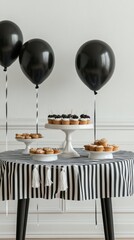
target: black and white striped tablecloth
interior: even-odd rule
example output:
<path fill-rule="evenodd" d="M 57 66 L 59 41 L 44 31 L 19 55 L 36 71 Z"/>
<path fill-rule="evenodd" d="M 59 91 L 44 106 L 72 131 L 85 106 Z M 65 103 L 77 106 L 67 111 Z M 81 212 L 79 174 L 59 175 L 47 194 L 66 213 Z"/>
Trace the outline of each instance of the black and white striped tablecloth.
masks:
<path fill-rule="evenodd" d="M 0 200 L 14 200 L 30 198 L 43 198 L 45 199 L 62 198 L 69 200 L 87 200 L 100 198 L 119 197 L 123 197 L 130 196 L 134 194 L 134 153 L 127 151 L 120 151 L 114 154 L 114 159 L 98 160 L 89 159 L 84 151 L 78 149 L 81 155 L 81 158 L 75 158 L 67 159 L 60 157 L 56 162 L 45 163 L 37 161 L 32 160 L 30 155 L 21 155 L 22 150 L 10 151 L 0 153 Z M 34 186 L 32 184 L 33 172 L 36 167 L 38 172 L 39 178 L 39 186 L 32 187 Z M 65 183 L 64 181 L 64 185 L 66 185 L 66 189 L 63 189 L 60 182 L 61 180 L 61 173 L 64 170 Z M 49 169 L 49 180 L 50 184 L 46 184 L 46 174 Z"/>

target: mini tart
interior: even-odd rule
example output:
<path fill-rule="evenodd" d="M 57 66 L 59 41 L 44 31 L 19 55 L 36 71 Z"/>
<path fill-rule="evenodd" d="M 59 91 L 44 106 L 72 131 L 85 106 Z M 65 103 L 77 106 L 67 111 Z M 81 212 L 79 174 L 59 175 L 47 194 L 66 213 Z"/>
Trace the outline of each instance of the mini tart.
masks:
<path fill-rule="evenodd" d="M 18 138 L 20 138 L 21 140 L 22 136 L 21 134 L 16 134 L 16 138 L 20 139 Z"/>
<path fill-rule="evenodd" d="M 103 145 L 105 148 L 108 144 L 108 143 L 107 139 L 103 138 L 99 140 L 99 145 Z"/>
<path fill-rule="evenodd" d="M 35 154 L 36 154 L 36 150 L 38 149 L 34 148 L 31 148 L 30 151 L 30 153 Z"/>
<path fill-rule="evenodd" d="M 94 143 L 96 145 L 100 145 L 100 140 L 95 140 Z"/>
<path fill-rule="evenodd" d="M 45 149 L 45 154 L 54 154 L 54 150 L 50 148 L 46 150 Z"/>
<path fill-rule="evenodd" d="M 31 138 L 35 139 L 39 138 L 38 134 L 31 134 Z"/>
<path fill-rule="evenodd" d="M 90 147 L 90 151 L 96 151 L 96 149 L 97 145 L 91 144 Z"/>
<path fill-rule="evenodd" d="M 104 151 L 104 146 L 100 145 L 98 145 L 97 147 L 96 145 L 96 150 L 97 152 L 101 152 Z"/>
<path fill-rule="evenodd" d="M 40 148 L 36 150 L 36 154 L 44 154 L 45 153 L 43 149 Z"/>
<path fill-rule="evenodd" d="M 18 139 L 25 139 L 25 136 L 20 135 L 20 136 L 15 137 Z"/>
<path fill-rule="evenodd" d="M 42 134 L 38 133 L 38 137 L 41 138 L 43 138 Z"/>
<path fill-rule="evenodd" d="M 27 136 L 26 134 L 25 139 L 32 139 L 32 137 L 28 135 Z"/>
<path fill-rule="evenodd" d="M 108 145 L 104 147 L 104 151 L 109 152 L 109 151 L 113 151 L 113 146 L 112 145 Z"/>
<path fill-rule="evenodd" d="M 56 154 L 57 154 L 61 152 L 59 149 L 55 148 L 53 150 L 55 155 Z"/>
<path fill-rule="evenodd" d="M 112 145 L 113 147 L 113 151 L 118 151 L 119 150 L 119 146 L 114 144 Z"/>
<path fill-rule="evenodd" d="M 85 150 L 90 150 L 90 144 L 86 144 L 88 145 L 84 145 Z"/>

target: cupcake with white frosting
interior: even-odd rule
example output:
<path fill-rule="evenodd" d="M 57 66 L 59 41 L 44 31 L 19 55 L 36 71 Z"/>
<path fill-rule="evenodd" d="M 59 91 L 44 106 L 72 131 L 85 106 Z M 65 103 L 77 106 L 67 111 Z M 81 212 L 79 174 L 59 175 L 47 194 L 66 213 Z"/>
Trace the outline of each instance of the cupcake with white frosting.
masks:
<path fill-rule="evenodd" d="M 71 116 L 70 123 L 72 125 L 78 125 L 79 123 L 79 117 L 78 116 L 74 114 L 74 115 Z"/>
<path fill-rule="evenodd" d="M 70 116 L 66 114 L 62 114 L 62 119 L 61 124 L 64 125 L 69 125 L 70 123 Z"/>
<path fill-rule="evenodd" d="M 61 115 L 56 115 L 54 121 L 53 119 L 53 124 L 61 124 L 62 120 L 62 119 Z"/>
<path fill-rule="evenodd" d="M 81 114 L 79 120 L 79 124 L 81 125 L 85 124 L 83 125 L 87 124 L 87 118 L 85 114 Z"/>

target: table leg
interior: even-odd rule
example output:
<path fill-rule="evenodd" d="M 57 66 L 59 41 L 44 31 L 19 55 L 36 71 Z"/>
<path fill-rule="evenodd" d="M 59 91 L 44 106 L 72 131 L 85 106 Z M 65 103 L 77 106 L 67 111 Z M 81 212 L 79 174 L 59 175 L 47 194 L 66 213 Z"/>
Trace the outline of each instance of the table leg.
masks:
<path fill-rule="evenodd" d="M 101 201 L 102 215 L 103 219 L 103 223 L 105 236 L 105 240 L 113 240 L 115 239 L 114 234 L 114 228 L 113 219 L 112 204 L 111 198 L 105 198 L 103 199 L 102 197 Z"/>
<path fill-rule="evenodd" d="M 16 231 L 16 240 L 24 240 L 25 238 L 26 229 L 27 221 L 28 214 L 29 204 L 29 199 L 20 199 L 22 200 L 18 200 L 17 216 Z"/>

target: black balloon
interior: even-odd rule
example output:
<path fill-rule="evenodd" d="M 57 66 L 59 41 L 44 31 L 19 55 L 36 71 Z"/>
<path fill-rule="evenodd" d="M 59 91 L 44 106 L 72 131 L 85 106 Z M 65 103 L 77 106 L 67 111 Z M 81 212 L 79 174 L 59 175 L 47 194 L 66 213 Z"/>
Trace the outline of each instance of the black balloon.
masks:
<path fill-rule="evenodd" d="M 19 60 L 21 68 L 23 72 L 28 78 L 32 83 L 36 85 L 37 88 L 39 84 L 40 84 L 48 77 L 52 70 L 54 65 L 54 54 L 52 49 L 50 45 L 45 41 L 41 39 L 34 39 L 27 41 L 22 47 L 19 57 Z"/>
<path fill-rule="evenodd" d="M 102 41 L 98 40 L 93 40 L 85 43 L 80 47 L 76 55 L 75 63 L 76 69 L 77 72 L 80 78 L 87 87 L 94 91 L 96 91 L 103 87 L 109 80 L 113 73 L 115 66 L 115 57 L 113 52 L 109 45 Z"/>
<path fill-rule="evenodd" d="M 19 55 L 22 46 L 23 40 L 23 36 L 21 31 L 19 27 L 14 23 L 10 21 L 6 20 L 0 22 L 0 65 L 2 65 L 5 69 L 11 65 L 16 59 Z"/>

